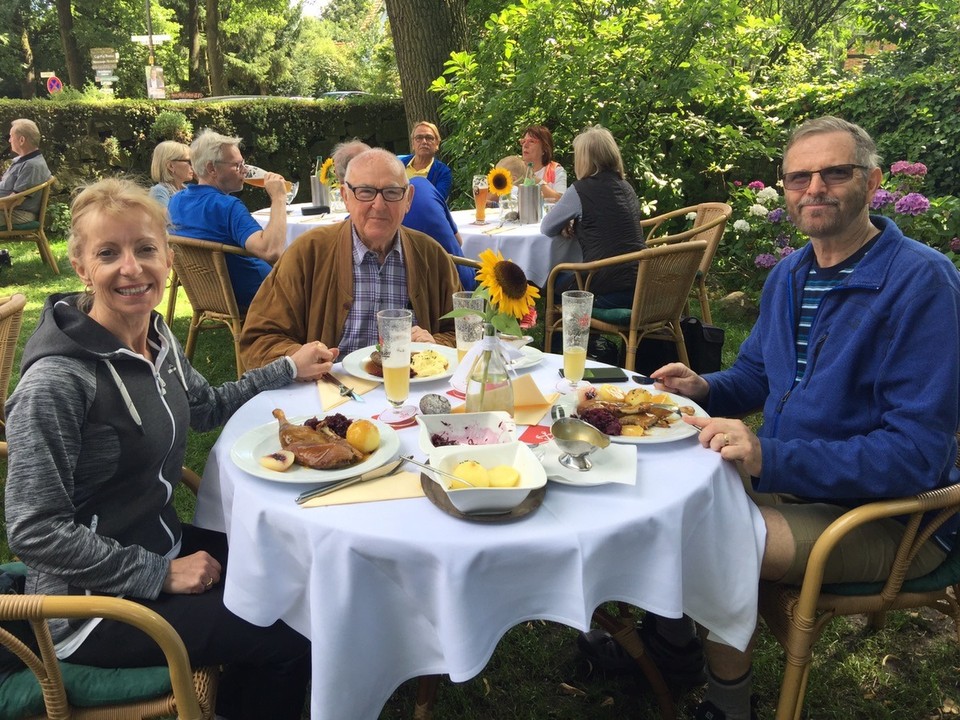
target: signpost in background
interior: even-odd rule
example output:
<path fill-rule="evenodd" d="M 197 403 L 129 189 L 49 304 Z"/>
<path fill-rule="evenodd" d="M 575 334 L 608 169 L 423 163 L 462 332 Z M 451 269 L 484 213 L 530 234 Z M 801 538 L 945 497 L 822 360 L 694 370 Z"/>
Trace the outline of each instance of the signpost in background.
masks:
<path fill-rule="evenodd" d="M 118 64 L 119 56 L 114 48 L 107 47 L 105 48 L 93 48 L 90 50 L 92 66 L 96 76 L 95 79 L 103 91 L 109 94 L 113 95 L 113 83 L 117 82 L 118 78 L 115 73 Z"/>
<path fill-rule="evenodd" d="M 53 95 L 63 90 L 63 86 L 62 82 L 52 70 L 47 72 L 41 72 L 40 75 L 41 79 L 46 79 L 46 86 L 48 93 Z"/>

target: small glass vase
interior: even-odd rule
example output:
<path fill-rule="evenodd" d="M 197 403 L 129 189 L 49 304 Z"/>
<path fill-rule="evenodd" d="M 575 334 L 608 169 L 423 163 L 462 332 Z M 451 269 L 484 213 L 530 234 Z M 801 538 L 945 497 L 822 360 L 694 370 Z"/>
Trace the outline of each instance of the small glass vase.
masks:
<path fill-rule="evenodd" d="M 504 411 L 513 416 L 514 412 L 514 399 L 512 381 L 500 348 L 500 344 L 493 325 L 488 322 L 485 326 L 485 336 L 481 342 L 481 351 L 477 357 L 468 375 L 466 394 L 466 412 L 495 411 Z"/>

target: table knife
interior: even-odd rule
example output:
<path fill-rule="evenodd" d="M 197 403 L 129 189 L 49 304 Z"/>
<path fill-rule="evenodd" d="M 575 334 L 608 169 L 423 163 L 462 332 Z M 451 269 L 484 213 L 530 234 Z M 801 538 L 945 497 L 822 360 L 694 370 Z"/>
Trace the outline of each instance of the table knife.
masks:
<path fill-rule="evenodd" d="M 323 496 L 349 486 L 362 482 L 390 475 L 409 458 L 400 457 L 368 472 L 310 490 L 300 494 L 296 499 L 296 503 L 301 505 L 312 499 Z"/>
<path fill-rule="evenodd" d="M 344 397 L 350 397 L 354 400 L 361 402 L 365 402 L 365 400 L 353 389 L 347 386 L 330 373 L 325 373 L 321 379 L 338 387 L 340 395 Z"/>

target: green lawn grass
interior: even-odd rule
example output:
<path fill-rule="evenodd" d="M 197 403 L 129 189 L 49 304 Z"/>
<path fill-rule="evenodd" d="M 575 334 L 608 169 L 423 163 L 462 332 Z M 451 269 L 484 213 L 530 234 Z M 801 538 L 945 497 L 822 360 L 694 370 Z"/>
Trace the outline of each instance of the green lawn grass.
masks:
<path fill-rule="evenodd" d="M 930 610 L 917 613 L 892 613 L 887 628 L 877 633 L 865 632 L 859 620 L 835 620 L 821 640 L 811 677 L 804 717 L 832 720 L 915 719 L 958 717 L 960 697 L 957 644 L 952 625 Z M 635 675 L 608 677 L 590 671 L 577 654 L 574 630 L 558 624 L 538 621 L 521 624 L 507 632 L 484 671 L 466 683 L 443 682 L 439 688 L 435 717 L 469 720 L 610 720 L 659 718 L 656 706 Z M 67 261 L 64 241 L 52 243 L 63 273 L 56 277 L 41 261 L 33 245 L 12 245 L 13 267 L 0 270 L 0 294 L 24 292 L 28 299 L 20 347 L 36 326 L 44 298 L 50 293 L 82 289 Z M 761 630 L 755 662 L 755 690 L 759 697 L 761 718 L 774 715 L 783 660 L 781 651 L 767 633 Z M 193 363 L 214 384 L 235 378 L 232 342 L 225 328 L 201 333 Z M 726 329 L 724 364 L 729 366 L 749 329 L 747 322 L 713 304 L 715 323 Z M 412 717 L 417 681 L 411 680 L 399 687 L 381 712 L 381 720 Z M 186 464 L 200 473 L 219 432 L 190 433 Z M 181 290 L 174 329 L 181 342 L 185 341 L 190 309 Z M 182 517 L 191 518 L 194 499 L 181 488 L 176 501 Z M 698 702 L 697 692 L 681 699 L 681 716 Z M 0 559 L 10 559 L 5 536 L 0 534 Z M 0 460 L 0 476 L 6 477 L 6 463 Z M 16 368 L 11 389 L 19 375 Z"/>

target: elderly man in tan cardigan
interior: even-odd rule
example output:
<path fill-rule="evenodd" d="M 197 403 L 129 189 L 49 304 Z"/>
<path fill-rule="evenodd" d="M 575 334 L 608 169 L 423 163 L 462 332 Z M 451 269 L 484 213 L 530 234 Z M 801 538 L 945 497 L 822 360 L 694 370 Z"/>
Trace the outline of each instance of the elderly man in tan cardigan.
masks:
<path fill-rule="evenodd" d="M 341 192 L 351 217 L 336 226 L 318 228 L 301 236 L 288 248 L 264 282 L 249 308 L 241 339 L 241 357 L 247 368 L 261 367 L 277 357 L 290 355 L 306 342 L 318 341 L 329 348 L 332 357 L 377 343 L 376 311 L 385 308 L 411 308 L 414 318 L 413 341 L 455 345 L 453 321 L 439 318 L 452 309 L 452 293 L 461 288 L 455 266 L 445 250 L 429 236 L 400 226 L 414 192 L 398 159 L 390 152 L 374 148 L 358 155 L 349 163 Z"/>

